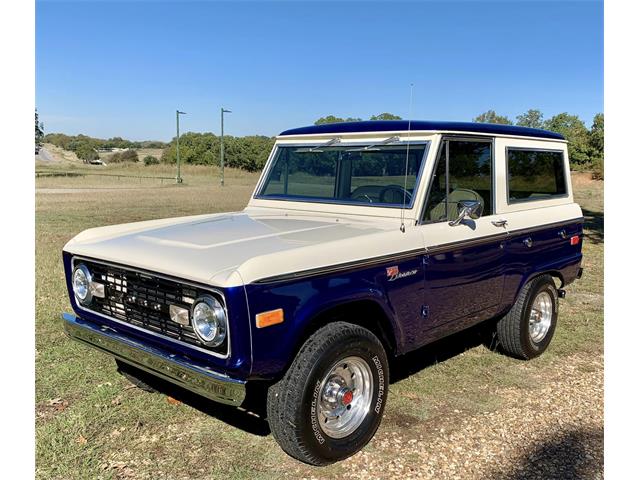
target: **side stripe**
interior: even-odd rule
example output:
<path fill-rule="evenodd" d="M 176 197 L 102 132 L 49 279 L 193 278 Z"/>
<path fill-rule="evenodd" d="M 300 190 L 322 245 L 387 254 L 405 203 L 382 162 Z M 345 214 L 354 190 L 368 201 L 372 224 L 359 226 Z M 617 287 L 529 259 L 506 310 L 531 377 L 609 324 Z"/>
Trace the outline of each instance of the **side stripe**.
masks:
<path fill-rule="evenodd" d="M 473 239 L 441 244 L 424 248 L 415 249 L 404 252 L 338 264 L 263 278 L 251 282 L 256 284 L 278 283 L 317 276 L 381 264 L 397 260 L 403 260 L 421 255 L 441 253 L 452 250 L 471 247 L 503 240 L 508 240 L 511 236 L 533 233 L 538 231 L 580 223 L 584 221 L 583 217 L 510 231 Z"/>

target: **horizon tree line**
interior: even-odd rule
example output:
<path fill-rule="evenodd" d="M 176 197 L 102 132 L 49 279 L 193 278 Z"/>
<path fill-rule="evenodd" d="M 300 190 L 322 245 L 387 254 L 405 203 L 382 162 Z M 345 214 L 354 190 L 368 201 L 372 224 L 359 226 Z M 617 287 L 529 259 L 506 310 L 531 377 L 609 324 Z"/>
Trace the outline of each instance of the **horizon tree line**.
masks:
<path fill-rule="evenodd" d="M 578 116 L 563 112 L 546 119 L 539 109 L 530 109 L 516 117 L 515 122 L 508 117 L 489 110 L 478 115 L 471 120 L 475 122 L 513 125 L 550 130 L 561 134 L 567 139 L 571 168 L 577 170 L 593 170 L 595 178 L 603 178 L 604 164 L 604 113 L 596 113 L 589 129 Z M 81 160 L 89 161 L 98 157 L 97 149 L 112 148 L 163 148 L 161 163 L 176 163 L 176 141 L 175 137 L 169 142 L 152 141 L 134 142 L 118 137 L 107 139 L 93 138 L 82 134 L 73 136 L 60 133 L 51 133 L 44 135 L 42 124 L 38 122 L 38 113 L 36 110 L 36 144 L 48 142 L 67 150 L 74 151 Z M 225 158 L 227 166 L 256 172 L 264 166 L 275 141 L 275 137 L 257 135 L 237 136 L 225 135 Z M 213 165 L 219 163 L 220 137 L 212 132 L 188 132 L 180 135 L 180 147 L 181 161 L 186 164 L 201 165 Z M 316 119 L 314 125 L 355 121 L 362 121 L 360 117 L 342 117 L 329 115 Z M 369 120 L 401 120 L 401 116 L 386 111 L 377 115 L 372 115 Z M 137 161 L 137 156 L 130 155 L 131 161 Z"/>

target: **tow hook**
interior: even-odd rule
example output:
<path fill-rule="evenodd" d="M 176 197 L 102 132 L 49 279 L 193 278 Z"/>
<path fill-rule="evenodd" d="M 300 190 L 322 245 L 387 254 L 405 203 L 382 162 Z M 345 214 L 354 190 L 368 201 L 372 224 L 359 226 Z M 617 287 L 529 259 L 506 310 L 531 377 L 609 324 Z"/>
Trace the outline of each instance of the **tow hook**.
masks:
<path fill-rule="evenodd" d="M 558 289 L 557 293 L 558 293 L 559 298 L 560 298 L 564 299 L 566 296 L 566 291 L 563 289 Z"/>

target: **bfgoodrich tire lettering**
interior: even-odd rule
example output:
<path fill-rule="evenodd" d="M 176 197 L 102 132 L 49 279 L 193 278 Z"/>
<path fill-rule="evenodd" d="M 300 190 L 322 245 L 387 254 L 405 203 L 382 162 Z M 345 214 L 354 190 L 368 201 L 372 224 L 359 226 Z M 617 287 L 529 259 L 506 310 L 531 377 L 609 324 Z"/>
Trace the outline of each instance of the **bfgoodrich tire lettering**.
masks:
<path fill-rule="evenodd" d="M 267 414 L 273 436 L 286 453 L 303 462 L 315 465 L 329 464 L 353 455 L 368 443 L 375 433 L 380 423 L 384 409 L 388 388 L 388 362 L 383 346 L 375 335 L 363 327 L 343 322 L 335 322 L 320 329 L 306 341 L 283 378 L 269 389 L 267 404 Z M 371 373 L 371 398 L 366 403 L 367 413 L 352 433 L 340 438 L 335 438 L 323 430 L 321 409 L 323 381 L 336 365 L 348 358 L 357 359 L 361 366 L 367 366 Z"/>
<path fill-rule="evenodd" d="M 505 353 L 518 359 L 531 359 L 537 357 L 546 350 L 550 343 L 554 334 L 557 322 L 558 312 L 558 293 L 552 277 L 548 275 L 541 275 L 528 282 L 522 289 L 517 298 L 515 303 L 507 315 L 498 321 L 496 330 L 500 349 Z M 531 317 L 532 308 L 536 299 L 540 295 L 550 299 L 549 305 L 550 309 L 549 322 L 543 337 L 534 341 L 529 328 Z"/>

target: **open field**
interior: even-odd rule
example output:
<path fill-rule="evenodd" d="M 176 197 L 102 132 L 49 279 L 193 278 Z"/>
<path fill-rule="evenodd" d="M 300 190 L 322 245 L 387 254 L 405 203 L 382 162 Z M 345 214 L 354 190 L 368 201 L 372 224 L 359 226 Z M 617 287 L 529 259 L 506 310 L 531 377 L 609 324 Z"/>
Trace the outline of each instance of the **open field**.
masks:
<path fill-rule="evenodd" d="M 184 185 L 104 177 L 44 177 L 36 179 L 36 476 L 43 479 L 97 478 L 168 479 L 197 478 L 385 478 L 483 479 L 548 478 L 603 478 L 603 252 L 604 248 L 603 184 L 580 177 L 575 188 L 576 199 L 583 207 L 586 219 L 584 278 L 567 288 L 554 341 L 545 355 L 530 362 L 519 362 L 488 350 L 472 331 L 425 348 L 393 363 L 390 393 L 384 420 L 374 440 L 359 455 L 327 468 L 313 468 L 294 461 L 281 451 L 271 436 L 264 418 L 202 400 L 176 389 L 167 390 L 176 399 L 135 389 L 118 373 L 111 358 L 65 339 L 61 329 L 59 313 L 71 310 L 65 288 L 60 251 L 67 240 L 80 231 L 94 226 L 165 217 L 242 209 L 250 195 L 258 175 L 227 170 L 225 190 L 219 187 L 217 170 L 206 167 L 184 167 Z M 137 175 L 175 176 L 175 170 L 167 166 L 105 166 L 99 171 Z"/>

